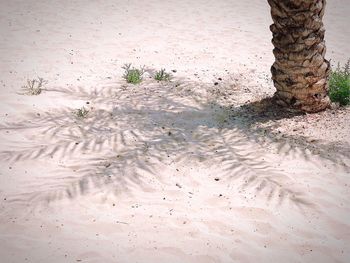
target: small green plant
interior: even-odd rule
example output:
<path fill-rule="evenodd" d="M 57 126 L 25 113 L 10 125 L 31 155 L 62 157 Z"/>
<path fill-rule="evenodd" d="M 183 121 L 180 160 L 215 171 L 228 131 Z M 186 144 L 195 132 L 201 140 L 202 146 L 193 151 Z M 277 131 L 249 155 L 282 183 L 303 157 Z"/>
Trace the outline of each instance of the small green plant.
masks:
<path fill-rule="evenodd" d="M 128 83 L 137 84 L 141 82 L 142 81 L 144 72 L 145 72 L 143 67 L 139 69 L 135 68 L 136 67 L 131 67 L 131 64 L 126 64 L 122 67 L 125 71 L 123 77 L 127 82 Z"/>
<path fill-rule="evenodd" d="M 79 118 L 86 118 L 89 112 L 90 111 L 84 108 L 86 107 L 81 107 L 83 108 L 80 108 L 75 111 L 75 115 Z"/>
<path fill-rule="evenodd" d="M 42 78 L 38 77 L 37 79 L 31 79 L 33 80 L 27 79 L 27 84 L 23 86 L 22 85 L 23 92 L 24 90 L 23 94 L 30 95 L 39 95 L 42 91 L 42 87 L 48 82 Z"/>
<path fill-rule="evenodd" d="M 329 94 L 331 101 L 336 102 L 343 106 L 346 105 L 350 104 L 350 59 L 349 59 L 342 69 L 339 63 L 338 64 L 337 68 L 333 71 L 331 73 L 329 84 Z"/>
<path fill-rule="evenodd" d="M 160 81 L 169 81 L 171 77 L 171 74 L 166 72 L 166 70 L 164 69 L 159 70 L 161 71 L 156 71 L 154 78 L 155 80 Z"/>

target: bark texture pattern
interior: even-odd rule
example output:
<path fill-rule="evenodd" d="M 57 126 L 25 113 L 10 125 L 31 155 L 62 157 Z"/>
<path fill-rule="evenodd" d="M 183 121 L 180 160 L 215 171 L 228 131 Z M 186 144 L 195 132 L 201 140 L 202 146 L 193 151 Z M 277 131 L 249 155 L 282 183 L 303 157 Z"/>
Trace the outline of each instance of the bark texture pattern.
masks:
<path fill-rule="evenodd" d="M 275 61 L 271 69 L 273 82 L 277 90 L 275 94 L 275 98 L 278 104 L 291 108 L 302 110 L 308 112 L 317 112 L 323 110 L 329 106 L 330 102 L 328 95 L 328 79 L 330 72 L 330 64 L 325 58 L 326 47 L 324 39 L 325 29 L 322 20 L 325 10 L 326 0 L 267 0 L 271 8 L 271 13 L 274 23 L 270 26 L 273 36 L 272 42 L 275 48 L 273 52 L 275 57 Z"/>

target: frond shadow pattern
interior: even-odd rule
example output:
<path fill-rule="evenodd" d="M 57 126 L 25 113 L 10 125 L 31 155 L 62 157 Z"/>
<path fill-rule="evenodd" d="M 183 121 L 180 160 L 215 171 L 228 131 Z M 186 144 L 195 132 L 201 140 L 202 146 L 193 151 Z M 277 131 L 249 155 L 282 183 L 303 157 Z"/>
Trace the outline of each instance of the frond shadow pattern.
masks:
<path fill-rule="evenodd" d="M 161 167 L 168 165 L 186 163 L 198 164 L 219 171 L 223 179 L 233 181 L 237 188 L 263 195 L 267 201 L 278 200 L 279 204 L 288 201 L 298 206 L 312 205 L 303 194 L 289 187 L 291 181 L 288 176 L 265 160 L 263 143 L 260 146 L 262 136 L 274 138 L 273 127 L 266 128 L 264 133 L 253 127 L 255 123 L 290 117 L 295 114 L 286 113 L 270 104 L 268 99 L 253 103 L 227 105 L 222 98 L 229 96 L 234 100 L 240 96 L 241 87 L 215 87 L 210 84 L 178 79 L 168 83 L 156 83 L 150 80 L 136 86 L 121 84 L 112 84 L 90 90 L 82 88 L 53 88 L 47 91 L 56 93 L 70 99 L 85 101 L 89 104 L 91 110 L 87 118 L 79 119 L 73 113 L 71 108 L 57 109 L 39 114 L 29 112 L 21 121 L 11 122 L 1 125 L 0 129 L 20 133 L 25 129 L 27 134 L 32 134 L 25 143 L 2 152 L 1 157 L 2 161 L 18 162 L 26 160 L 34 161 L 40 159 L 63 160 L 64 166 L 72 172 L 69 176 L 58 173 L 42 184 L 50 184 L 49 191 L 41 191 L 40 185 L 36 185 L 35 191 L 18 195 L 14 200 L 51 201 L 63 198 L 73 198 L 98 190 L 104 190 L 115 194 L 131 190 L 135 187 L 141 187 L 146 191 L 153 181 L 161 180 Z M 317 145 L 322 157 L 327 158 L 327 145 Z M 342 157 L 348 157 L 344 148 L 337 153 Z M 290 149 L 302 149 L 306 148 L 293 145 Z M 277 143 L 288 144 L 290 140 L 282 140 Z"/>

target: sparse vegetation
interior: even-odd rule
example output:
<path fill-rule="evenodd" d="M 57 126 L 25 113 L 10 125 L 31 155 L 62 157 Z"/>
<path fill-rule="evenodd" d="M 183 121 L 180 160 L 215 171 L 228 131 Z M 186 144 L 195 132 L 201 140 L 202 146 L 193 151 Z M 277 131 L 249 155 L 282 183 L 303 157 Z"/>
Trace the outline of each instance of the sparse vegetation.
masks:
<path fill-rule="evenodd" d="M 346 105 L 350 104 L 350 59 L 349 59 L 342 69 L 339 63 L 338 64 L 337 68 L 331 73 L 329 94 L 330 98 L 333 102 L 336 102 L 343 106 Z"/>
<path fill-rule="evenodd" d="M 156 72 L 154 78 L 155 80 L 160 81 L 169 81 L 171 77 L 171 74 L 166 72 L 166 70 L 165 69 L 161 69 L 161 70 Z"/>
<path fill-rule="evenodd" d="M 82 107 L 80 108 L 75 111 L 75 115 L 79 118 L 86 118 L 89 112 L 90 111 L 84 108 L 86 107 Z"/>
<path fill-rule="evenodd" d="M 33 80 L 27 79 L 27 84 L 23 86 L 22 85 L 23 94 L 28 95 L 39 95 L 42 91 L 43 86 L 48 82 L 42 78 L 38 77 L 37 79 L 31 79 Z"/>
<path fill-rule="evenodd" d="M 122 67 L 125 71 L 123 77 L 127 82 L 128 83 L 137 84 L 141 82 L 143 78 L 144 70 L 144 68 L 143 67 L 139 69 L 134 67 L 131 67 L 131 64 L 126 64 Z"/>

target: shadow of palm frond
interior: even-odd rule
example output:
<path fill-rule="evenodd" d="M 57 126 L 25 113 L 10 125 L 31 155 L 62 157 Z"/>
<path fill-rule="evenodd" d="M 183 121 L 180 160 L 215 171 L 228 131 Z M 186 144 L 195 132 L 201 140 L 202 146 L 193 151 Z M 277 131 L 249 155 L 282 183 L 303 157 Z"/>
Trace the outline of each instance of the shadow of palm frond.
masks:
<path fill-rule="evenodd" d="M 279 154 L 286 155 L 302 156 L 305 160 L 312 161 L 312 156 L 317 155 L 338 165 L 348 172 L 350 168 L 345 161 L 350 159 L 350 144 L 344 141 L 338 142 L 332 142 L 310 138 L 305 135 L 299 135 L 283 133 L 277 129 L 286 124 L 278 122 L 299 117 L 304 117 L 305 113 L 293 111 L 289 111 L 281 108 L 275 104 L 273 98 L 266 98 L 232 108 L 232 113 L 231 118 L 237 121 L 239 128 L 253 140 L 264 146 L 273 145 Z M 292 124 L 290 129 L 293 129 Z"/>
<path fill-rule="evenodd" d="M 230 103 L 238 99 L 242 90 L 235 75 L 235 85 L 215 87 L 209 84 L 187 81 L 179 79 L 169 83 L 157 83 L 149 81 L 137 86 L 123 85 L 109 85 L 95 89 L 88 90 L 81 88 L 58 88 L 47 91 L 59 93 L 66 98 L 87 101 L 90 107 L 89 115 L 85 118 L 78 118 L 72 113 L 74 109 L 56 109 L 39 115 L 29 113 L 20 121 L 2 124 L 0 128 L 20 132 L 25 129 L 28 136 L 27 144 L 22 144 L 1 153 L 1 160 L 15 162 L 48 158 L 65 160 L 65 167 L 71 175 L 59 175 L 46 182 L 44 187 L 36 187 L 37 191 L 22 194 L 13 200 L 52 201 L 63 198 L 72 198 L 99 190 L 114 193 L 127 192 L 136 187 L 140 187 L 147 191 L 153 182 L 161 180 L 162 167 L 173 164 L 201 165 L 219 173 L 224 179 L 234 183 L 238 189 L 263 196 L 267 201 L 281 204 L 287 201 L 299 207 L 312 205 L 301 191 L 294 190 L 292 181 L 286 173 L 275 167 L 265 159 L 266 152 L 260 139 L 264 136 L 274 140 L 273 125 L 264 128 L 269 132 L 261 134 L 261 128 L 254 128 L 255 123 L 263 123 L 293 116 L 278 109 L 271 105 L 268 100 L 255 103 L 228 105 L 222 101 L 222 97 L 231 97 Z M 322 157 L 327 158 L 327 144 L 317 145 Z M 290 144 L 282 138 L 277 144 Z M 304 147 L 292 145 L 300 151 L 305 151 Z M 348 157 L 345 152 L 339 151 L 339 156 Z"/>

